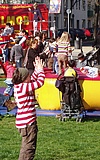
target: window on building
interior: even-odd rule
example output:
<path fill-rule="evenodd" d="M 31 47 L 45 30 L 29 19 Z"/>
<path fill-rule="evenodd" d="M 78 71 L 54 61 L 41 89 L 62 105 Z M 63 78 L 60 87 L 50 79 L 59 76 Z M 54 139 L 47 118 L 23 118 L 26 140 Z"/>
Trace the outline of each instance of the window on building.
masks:
<path fill-rule="evenodd" d="M 71 6 L 73 10 L 74 8 L 74 0 L 71 0 Z"/>
<path fill-rule="evenodd" d="M 80 0 L 79 1 L 79 11 L 80 9 Z"/>
<path fill-rule="evenodd" d="M 85 12 L 86 9 L 86 5 L 85 0 L 82 0 L 82 8 Z"/>
<path fill-rule="evenodd" d="M 88 10 L 91 10 L 91 4 L 89 2 L 88 6 Z"/>
<path fill-rule="evenodd" d="M 80 28 L 79 20 L 78 19 L 76 24 L 78 25 L 75 27 Z"/>
<path fill-rule="evenodd" d="M 76 0 L 76 11 L 78 8 L 78 0 Z"/>
<path fill-rule="evenodd" d="M 86 27 L 86 23 L 85 19 L 82 19 L 82 28 L 85 28 Z"/>
<path fill-rule="evenodd" d="M 88 28 L 92 27 L 91 26 L 91 20 L 88 20 Z"/>

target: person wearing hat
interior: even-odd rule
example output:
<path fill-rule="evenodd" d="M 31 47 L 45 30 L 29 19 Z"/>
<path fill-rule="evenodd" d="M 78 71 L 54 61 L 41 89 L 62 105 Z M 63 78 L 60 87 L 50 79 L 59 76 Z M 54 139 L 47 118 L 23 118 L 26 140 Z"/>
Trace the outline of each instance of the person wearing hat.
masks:
<path fill-rule="evenodd" d="M 38 7 L 37 3 L 35 2 L 33 5 L 34 10 L 33 8 L 32 12 L 30 7 L 29 10 L 30 11 L 33 13 L 34 16 L 33 19 L 34 33 L 34 37 L 35 35 L 36 30 L 37 32 L 38 22 L 40 20 L 42 20 L 42 16 L 39 8 Z"/>
<path fill-rule="evenodd" d="M 34 158 L 35 154 L 37 139 L 37 133 L 38 129 L 37 125 L 36 114 L 35 103 L 36 103 L 34 91 L 42 86 L 43 86 L 44 82 L 45 76 L 43 68 L 43 64 L 39 57 L 36 57 L 34 63 L 35 69 L 34 73 L 30 76 L 29 72 L 27 68 L 17 68 L 14 73 L 13 76 L 12 81 L 14 85 L 14 94 L 15 100 L 17 104 L 18 108 L 16 118 L 16 127 L 21 135 L 22 137 L 22 143 L 18 160 L 26 160 L 30 159 L 31 160 Z"/>
<path fill-rule="evenodd" d="M 76 68 L 80 68 L 86 66 L 87 66 L 87 59 L 86 61 L 85 57 L 83 53 L 79 53 L 78 56 L 78 60 L 76 64 Z"/>

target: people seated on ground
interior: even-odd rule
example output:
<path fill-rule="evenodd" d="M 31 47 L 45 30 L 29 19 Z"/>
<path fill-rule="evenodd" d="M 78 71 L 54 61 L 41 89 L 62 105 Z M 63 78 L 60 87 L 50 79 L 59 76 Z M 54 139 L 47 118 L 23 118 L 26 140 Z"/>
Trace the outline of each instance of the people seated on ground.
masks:
<path fill-rule="evenodd" d="M 19 67 L 22 67 L 23 55 L 23 49 L 21 45 L 19 45 L 19 39 L 15 39 L 15 44 L 11 49 L 10 55 L 10 59 L 11 61 L 15 61 L 17 69 Z"/>
<path fill-rule="evenodd" d="M 15 108 L 16 106 L 16 102 L 11 100 L 11 96 L 13 96 L 13 92 L 14 92 L 13 86 L 14 86 L 12 82 L 12 77 L 16 67 L 15 68 L 15 64 L 8 61 L 2 64 L 4 65 L 2 67 L 4 71 L 4 73 L 6 76 L 6 80 L 4 81 L 7 86 L 5 90 L 4 89 L 4 93 L 0 93 L 0 106 L 4 106 L 7 107 L 7 111 L 9 111 Z"/>
<path fill-rule="evenodd" d="M 4 68 L 6 72 L 6 80 L 3 82 L 5 82 L 7 86 L 5 90 L 4 91 L 4 95 L 9 96 L 9 97 L 12 96 L 13 92 L 13 88 L 12 77 L 15 70 L 16 69 L 15 64 L 15 63 L 7 61 L 7 62 L 4 63 Z"/>
<path fill-rule="evenodd" d="M 79 53 L 78 56 L 78 61 L 76 63 L 76 68 L 80 68 L 88 65 L 86 64 L 88 63 L 86 58 L 85 57 L 83 53 Z"/>

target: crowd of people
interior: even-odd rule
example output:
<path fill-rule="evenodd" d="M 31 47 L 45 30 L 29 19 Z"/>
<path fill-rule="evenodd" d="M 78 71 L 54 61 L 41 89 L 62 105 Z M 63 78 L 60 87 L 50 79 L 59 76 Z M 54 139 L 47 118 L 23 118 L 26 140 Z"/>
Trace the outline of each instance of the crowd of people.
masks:
<path fill-rule="evenodd" d="M 72 54 L 72 49 L 70 41 L 70 35 L 68 32 L 64 31 L 61 36 L 62 37 L 57 37 L 56 39 L 52 38 L 48 40 L 47 37 L 47 33 L 45 32 L 41 32 L 37 31 L 35 34 L 35 36 L 33 35 L 29 35 L 29 33 L 25 30 L 23 29 L 19 32 L 21 33 L 16 34 L 14 38 L 13 39 L 12 35 L 14 32 L 7 34 L 10 36 L 10 41 L 14 43 L 12 47 L 11 46 L 9 50 L 9 42 L 0 46 L 2 49 L 2 54 L 4 58 L 4 66 L 10 65 L 14 66 L 14 68 L 17 68 L 22 67 L 27 68 L 31 76 L 35 68 L 33 62 L 35 62 L 35 59 L 37 56 L 41 58 L 44 62 L 44 67 L 46 67 L 52 70 L 52 73 L 59 75 L 63 73 L 63 71 L 67 69 L 68 65 L 68 61 L 71 59 L 73 59 Z M 75 61 L 75 67 L 78 68 L 84 67 L 88 65 L 88 62 L 86 58 L 83 53 L 79 53 L 77 59 L 79 60 Z M 99 40 L 96 39 L 93 44 L 93 47 L 97 47 L 96 48 L 100 47 L 100 43 L 99 42 L 100 38 L 99 37 L 100 35 L 99 32 L 97 37 Z M 7 33 L 10 29 L 11 25 L 8 23 L 7 23 L 3 33 L 2 32 L 2 37 L 4 34 L 6 29 L 7 30 L 8 29 Z M 99 65 L 100 53 L 100 48 L 97 55 L 98 57 L 98 63 Z M 6 72 L 10 72 L 8 71 L 10 70 L 7 71 L 8 67 L 5 67 Z M 9 77 L 10 79 L 13 77 Z M 5 92 L 4 92 L 4 93 L 8 94 Z M 8 95 L 10 93 L 9 91 Z"/>
<path fill-rule="evenodd" d="M 22 144 L 19 157 L 19 160 L 26 159 L 33 159 L 35 154 L 37 137 L 37 130 L 38 132 L 37 125 L 36 117 L 35 102 L 35 92 L 34 94 L 35 89 L 40 88 L 44 83 L 45 78 L 44 67 L 51 69 L 51 73 L 59 75 L 62 74 L 69 68 L 68 72 L 66 72 L 66 76 L 67 75 L 69 71 L 73 71 L 69 65 L 69 62 L 73 63 L 72 68 L 81 68 L 87 66 L 87 60 L 84 55 L 83 53 L 79 53 L 78 56 L 78 61 L 73 60 L 72 53 L 72 48 L 70 42 L 70 36 L 68 32 L 63 32 L 61 36 L 56 39 L 52 38 L 48 40 L 47 39 L 47 33 L 45 32 L 35 32 L 35 36 L 33 35 L 30 36 L 26 30 L 22 29 L 19 34 L 15 35 L 15 39 L 11 36 L 10 40 L 15 43 L 14 44 L 10 49 L 10 51 L 8 47 L 8 44 L 1 46 L 2 50 L 2 55 L 5 55 L 4 62 L 4 67 L 6 71 L 7 75 L 5 82 L 8 86 L 4 92 L 4 95 L 11 96 L 13 91 L 13 86 L 14 88 L 14 95 L 18 108 L 18 110 L 16 118 L 16 126 L 18 130 L 22 137 Z M 10 26 L 8 27 L 9 31 L 9 35 L 13 34 L 10 29 L 9 28 Z M 6 32 L 8 36 L 8 31 L 4 31 L 2 35 L 3 36 Z M 96 44 L 96 41 L 93 45 L 93 48 Z M 6 47 L 6 52 L 4 53 L 5 49 Z M 9 53 L 7 52 L 9 50 Z"/>

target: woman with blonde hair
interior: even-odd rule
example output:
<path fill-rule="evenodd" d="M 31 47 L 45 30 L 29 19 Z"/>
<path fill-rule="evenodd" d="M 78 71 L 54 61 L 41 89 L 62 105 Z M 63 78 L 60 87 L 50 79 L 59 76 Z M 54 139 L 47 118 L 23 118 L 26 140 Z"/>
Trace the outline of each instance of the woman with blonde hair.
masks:
<path fill-rule="evenodd" d="M 58 59 L 59 73 L 60 75 L 62 72 L 63 67 L 65 70 L 67 68 L 68 58 L 68 53 L 72 52 L 71 51 L 70 40 L 70 34 L 69 36 L 68 32 L 63 32 L 60 38 L 57 43 L 58 48 L 57 59 Z"/>

